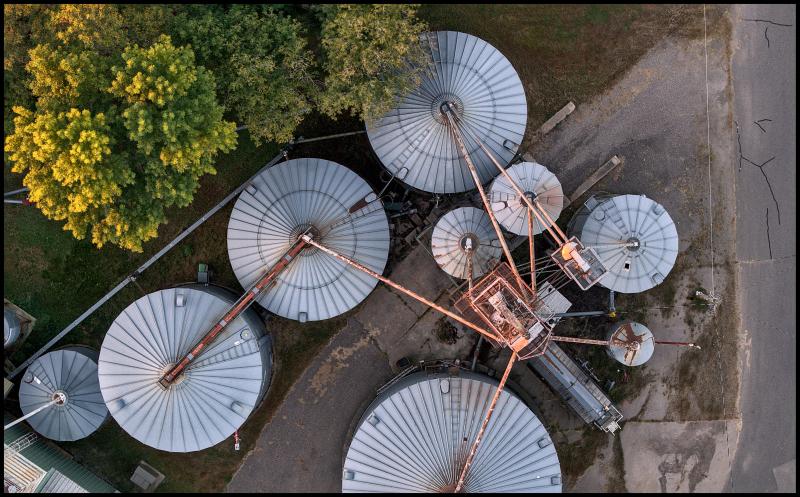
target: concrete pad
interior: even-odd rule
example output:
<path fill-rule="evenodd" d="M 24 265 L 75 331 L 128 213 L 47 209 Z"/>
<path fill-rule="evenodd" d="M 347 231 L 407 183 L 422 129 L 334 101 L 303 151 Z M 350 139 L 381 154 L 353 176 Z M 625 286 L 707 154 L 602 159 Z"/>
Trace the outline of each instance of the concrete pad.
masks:
<path fill-rule="evenodd" d="M 380 348 L 385 351 L 417 321 L 417 315 L 403 302 L 399 296 L 393 293 L 386 286 L 379 286 L 371 295 L 364 305 L 354 317 L 375 340 Z"/>
<path fill-rule="evenodd" d="M 471 360 L 471 353 L 477 340 L 477 334 L 471 330 L 465 331 L 463 326 L 451 322 L 458 331 L 458 338 L 454 344 L 445 343 L 437 337 L 436 331 L 440 324 L 441 319 L 447 319 L 437 311 L 429 310 L 409 329 L 388 346 L 387 351 L 390 363 L 394 367 L 395 362 L 402 357 L 407 357 L 414 363 L 423 360 L 454 359 Z M 447 297 L 442 297 L 436 302 L 448 308 Z"/>
<path fill-rule="evenodd" d="M 777 486 L 777 491 L 783 493 L 796 493 L 796 459 L 792 459 L 792 460 L 784 464 L 773 469 L 773 474 L 775 478 Z"/>
<path fill-rule="evenodd" d="M 738 438 L 737 420 L 716 420 L 712 421 L 672 422 L 626 422 L 620 435 L 625 465 L 625 486 L 629 492 L 721 492 L 728 481 Z M 725 429 L 727 424 L 727 440 Z"/>
<path fill-rule="evenodd" d="M 285 401 L 262 431 L 254 449 L 247 456 L 227 487 L 227 492 L 314 492 L 337 493 L 341 491 L 341 464 L 350 427 L 366 401 L 373 399 L 377 388 L 386 382 L 391 375 L 385 356 L 371 341 L 368 333 L 357 321 L 350 319 L 347 325 L 321 353 L 319 357 L 325 359 L 314 361 L 288 393 Z"/>
<path fill-rule="evenodd" d="M 391 280 L 413 291 L 430 300 L 435 300 L 447 289 L 451 286 L 452 282 L 436 263 L 432 256 L 421 246 L 416 246 L 391 273 Z M 395 290 L 400 297 L 417 316 L 421 316 L 428 310 L 426 306 L 412 298 Z"/>
<path fill-rule="evenodd" d="M 601 492 L 607 485 L 609 476 L 615 474 L 613 448 L 615 440 L 614 435 L 609 435 L 605 446 L 598 451 L 595 463 L 586 470 L 569 490 L 570 492 L 577 493 Z"/>

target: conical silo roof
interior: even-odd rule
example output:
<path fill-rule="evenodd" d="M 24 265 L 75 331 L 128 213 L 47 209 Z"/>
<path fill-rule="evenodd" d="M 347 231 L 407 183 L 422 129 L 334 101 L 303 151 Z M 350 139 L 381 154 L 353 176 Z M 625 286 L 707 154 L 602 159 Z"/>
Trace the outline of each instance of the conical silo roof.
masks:
<path fill-rule="evenodd" d="M 173 452 L 191 452 L 211 447 L 231 436 L 245 421 L 263 397 L 269 385 L 272 363 L 271 342 L 253 309 L 249 309 L 232 321 L 187 367 L 184 374 L 178 377 L 170 387 L 165 389 L 158 383 L 162 376 L 195 346 L 234 303 L 234 298 L 213 287 L 192 286 L 167 289 L 148 294 L 129 305 L 113 322 L 102 344 L 99 361 L 99 380 L 103 398 L 111 414 L 123 429 L 142 443 L 161 450 Z"/>
<path fill-rule="evenodd" d="M 74 347 L 54 351 L 41 356 L 28 367 L 20 385 L 19 398 L 21 411 L 25 415 L 54 400 L 57 394 L 63 394 L 65 400 L 47 408 L 27 420 L 33 429 L 45 437 L 57 441 L 74 441 L 87 437 L 99 428 L 108 416 L 108 411 L 102 397 L 98 380 L 97 352 L 83 347 Z"/>
<path fill-rule="evenodd" d="M 459 376 L 416 374 L 408 376 L 380 395 L 365 412 L 351 441 L 344 464 L 342 482 L 342 492 L 452 492 L 496 390 L 497 381 L 485 376 L 461 371 Z M 561 468 L 552 440 L 537 416 L 515 395 L 507 388 L 502 391 L 465 481 L 464 492 L 561 492 Z"/>
<path fill-rule="evenodd" d="M 435 193 L 458 193 L 476 188 L 466 164 L 442 118 L 441 107 L 445 102 L 452 102 L 459 116 L 467 149 L 484 184 L 497 174 L 497 170 L 475 140 L 475 135 L 504 166 L 510 162 L 523 139 L 527 117 L 527 105 L 523 85 L 515 69 L 502 53 L 482 39 L 465 33 L 450 31 L 437 31 L 423 36 L 423 43 L 429 49 L 430 59 L 428 70 L 423 73 L 420 86 L 402 99 L 397 106 L 367 131 L 372 146 L 383 165 L 405 183 L 419 190 Z"/>
<path fill-rule="evenodd" d="M 607 348 L 609 355 L 622 364 L 629 366 L 638 366 L 648 361 L 654 352 L 655 342 L 654 337 L 651 331 L 641 323 L 627 321 L 613 327 L 609 335 L 609 339 L 614 339 L 619 342 L 637 344 L 639 345 L 634 349 L 628 348 L 618 345 L 612 345 Z"/>
<path fill-rule="evenodd" d="M 523 162 L 506 169 L 516 185 L 532 200 L 536 199 L 540 207 L 555 221 L 561 213 L 564 201 L 562 187 L 557 177 L 542 165 L 535 162 Z M 504 175 L 500 175 L 493 181 L 490 191 L 491 206 L 498 221 L 508 230 L 518 235 L 528 236 L 528 208 L 526 203 L 519 197 L 509 181 Z M 539 234 L 552 224 L 543 225 L 535 215 L 533 218 L 534 234 Z"/>
<path fill-rule="evenodd" d="M 642 195 L 618 195 L 606 199 L 594 207 L 586 218 L 578 236 L 585 246 L 594 248 L 608 272 L 598 283 L 619 293 L 636 293 L 645 291 L 661 283 L 671 270 L 677 257 L 679 240 L 675 224 L 662 205 Z"/>
<path fill-rule="evenodd" d="M 471 243 L 473 252 L 472 259 L 472 277 L 476 278 L 489 271 L 499 260 L 501 253 L 500 245 L 488 215 L 484 210 L 471 207 L 462 207 L 450 211 L 440 218 L 433 230 L 431 242 L 432 253 L 438 265 L 447 273 L 457 278 L 466 279 L 468 275 L 468 265 L 467 244 Z"/>
<path fill-rule="evenodd" d="M 388 221 L 381 202 L 367 183 L 354 172 L 337 163 L 322 159 L 304 158 L 290 160 L 270 168 L 254 179 L 237 201 L 231 214 L 227 235 L 229 257 L 234 272 L 243 288 L 249 288 L 263 272 L 274 265 L 305 230 L 310 228 L 313 236 L 319 243 L 361 263 L 378 273 L 382 273 L 388 258 L 390 237 Z M 278 276 L 276 283 L 259 297 L 258 302 L 268 310 L 283 317 L 303 321 L 315 321 L 334 317 L 355 307 L 376 287 L 377 280 L 317 249 L 307 248 Z"/>
<path fill-rule="evenodd" d="M 4 350 L 15 344 L 20 335 L 21 327 L 20 321 L 16 314 L 12 309 L 4 308 Z"/>

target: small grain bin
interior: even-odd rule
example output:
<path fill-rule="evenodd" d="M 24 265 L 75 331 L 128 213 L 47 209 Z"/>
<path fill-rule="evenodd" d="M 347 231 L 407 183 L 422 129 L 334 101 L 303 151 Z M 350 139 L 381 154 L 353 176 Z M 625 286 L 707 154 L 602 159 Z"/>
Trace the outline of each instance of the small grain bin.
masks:
<path fill-rule="evenodd" d="M 558 219 L 563 208 L 564 197 L 561 185 L 557 177 L 542 165 L 535 162 L 524 162 L 514 165 L 507 169 L 509 175 L 530 201 L 536 200 L 541 208 L 547 213 L 552 220 Z M 508 230 L 518 235 L 528 236 L 528 207 L 524 200 L 520 198 L 506 176 L 502 175 L 493 180 L 489 195 L 492 209 L 498 221 Z M 550 223 L 544 226 L 535 215 L 533 221 L 534 234 L 539 234 L 545 229 L 550 227 Z"/>
<path fill-rule="evenodd" d="M 636 293 L 645 291 L 663 282 L 673 267 L 678 253 L 679 240 L 675 224 L 663 206 L 643 195 L 603 195 L 590 198 L 577 212 L 569 224 L 568 230 L 571 236 L 577 236 L 585 246 L 593 248 L 608 271 L 599 283 L 615 292 L 626 293 Z"/>
<path fill-rule="evenodd" d="M 98 429 L 107 418 L 109 413 L 103 401 L 98 380 L 98 353 L 90 348 L 79 346 L 73 346 L 47 353 L 35 360 L 27 369 L 20 384 L 19 398 L 21 411 L 26 415 L 54 400 L 60 401 L 34 415 L 27 420 L 33 429 L 45 437 L 57 441 L 74 441 L 87 437 Z"/>
<path fill-rule="evenodd" d="M 432 231 L 431 247 L 432 253 L 438 265 L 447 273 L 457 278 L 465 279 L 469 277 L 469 251 L 472 251 L 472 277 L 476 278 L 489 271 L 499 260 L 501 253 L 501 246 L 487 213 L 481 209 L 470 207 L 462 207 L 450 211 L 440 218 Z"/>
<path fill-rule="evenodd" d="M 643 364 L 650 359 L 654 351 L 655 341 L 652 332 L 642 324 L 630 321 L 626 321 L 613 326 L 609 333 L 609 339 L 619 343 L 619 345 L 609 345 L 607 351 L 610 356 L 620 363 L 627 366 L 638 366 Z M 634 344 L 634 347 L 626 347 L 621 344 Z"/>

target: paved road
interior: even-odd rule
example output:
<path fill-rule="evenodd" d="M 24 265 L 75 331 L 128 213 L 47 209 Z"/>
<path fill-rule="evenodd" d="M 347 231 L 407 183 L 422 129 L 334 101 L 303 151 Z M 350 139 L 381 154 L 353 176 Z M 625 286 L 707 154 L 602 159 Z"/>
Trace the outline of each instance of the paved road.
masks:
<path fill-rule="evenodd" d="M 796 491 L 796 150 L 796 5 L 736 5 L 731 12 L 734 23 L 733 83 L 734 87 L 734 116 L 739 128 L 737 146 L 743 156 L 741 167 L 736 160 L 737 246 L 742 322 L 750 346 L 744 357 L 741 406 L 742 416 L 742 431 L 729 489 L 737 492 Z M 763 165 L 769 184 L 757 166 L 748 161 Z M 746 19 L 768 20 L 791 27 Z"/>

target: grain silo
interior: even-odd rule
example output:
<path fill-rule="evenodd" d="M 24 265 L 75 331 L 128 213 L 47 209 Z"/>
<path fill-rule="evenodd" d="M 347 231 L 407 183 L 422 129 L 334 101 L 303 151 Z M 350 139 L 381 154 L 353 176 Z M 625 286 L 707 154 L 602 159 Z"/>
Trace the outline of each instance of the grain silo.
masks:
<path fill-rule="evenodd" d="M 675 224 L 662 205 L 642 195 L 603 195 L 590 198 L 577 212 L 568 225 L 569 234 L 577 236 L 584 245 L 594 249 L 608 272 L 600 281 L 601 285 L 619 293 L 636 293 L 645 291 L 661 283 L 671 270 L 677 257 L 679 240 Z"/>
<path fill-rule="evenodd" d="M 453 492 L 468 454 L 498 385 L 497 381 L 487 376 L 460 370 L 457 375 L 419 372 L 406 376 L 381 392 L 363 414 L 347 451 L 342 478 L 342 492 Z M 561 468 L 552 440 L 537 416 L 514 394 L 507 388 L 501 392 L 492 417 L 465 480 L 464 492 L 561 492 Z"/>
<path fill-rule="evenodd" d="M 43 355 L 34 361 L 27 369 L 20 384 L 19 399 L 23 415 L 27 415 L 53 401 L 58 401 L 27 419 L 31 427 L 46 438 L 58 441 L 74 441 L 87 437 L 99 428 L 107 418 L 109 413 L 103 401 L 98 380 L 98 353 L 86 347 L 74 346 L 54 351 Z"/>
<path fill-rule="evenodd" d="M 21 328 L 21 324 L 19 319 L 12 309 L 5 307 L 4 310 L 4 349 L 8 349 L 15 344 L 20 335 Z"/>
<path fill-rule="evenodd" d="M 387 262 L 390 238 L 388 220 L 382 204 L 366 181 L 344 166 L 328 160 L 303 158 L 290 160 L 268 169 L 252 181 L 238 199 L 231 214 L 227 234 L 228 250 L 232 268 L 242 286 L 248 289 L 265 270 L 273 266 L 307 229 L 316 241 L 363 264 L 378 273 L 382 273 Z M 337 316 L 355 307 L 376 287 L 377 280 L 314 248 L 306 248 L 277 278 L 276 283 L 258 298 L 258 302 L 271 312 L 287 318 L 302 321 L 317 321 Z"/>
<path fill-rule="evenodd" d="M 629 366 L 638 366 L 643 364 L 648 361 L 654 352 L 655 342 L 654 336 L 650 330 L 642 324 L 630 321 L 626 321 L 613 326 L 609 334 L 609 344 L 607 351 L 610 356 L 622 364 Z M 633 346 L 625 346 L 622 344 L 633 344 Z"/>
<path fill-rule="evenodd" d="M 465 279 L 469 278 L 469 265 L 472 269 L 472 277 L 476 278 L 489 271 L 499 260 L 501 253 L 500 245 L 489 218 L 485 211 L 472 207 L 462 207 L 450 211 L 441 217 L 433 229 L 431 243 L 432 253 L 438 265 L 447 273 L 457 278 Z"/>
<path fill-rule="evenodd" d="M 558 218 L 563 208 L 564 197 L 561 185 L 557 177 L 544 166 L 535 162 L 521 162 L 507 169 L 509 176 L 531 201 L 537 201 L 539 205 L 553 221 Z M 508 177 L 501 175 L 494 180 L 491 187 L 489 196 L 492 209 L 499 222 L 508 230 L 518 235 L 528 236 L 528 223 L 529 209 L 524 200 L 520 198 L 512 186 Z M 543 225 L 538 217 L 532 216 L 534 234 L 539 234 L 552 224 Z"/>
<path fill-rule="evenodd" d="M 150 293 L 130 304 L 113 322 L 105 338 L 100 352 L 98 373 L 103 398 L 111 414 L 123 429 L 142 443 L 161 450 L 173 452 L 192 452 L 213 446 L 231 436 L 243 424 L 265 395 L 270 384 L 272 363 L 271 341 L 261 320 L 252 308 L 243 312 L 216 337 L 167 389 L 158 382 L 172 366 L 189 352 L 235 302 L 235 295 L 213 286 L 189 285 Z"/>
<path fill-rule="evenodd" d="M 488 157 L 481 151 L 475 137 L 486 146 L 499 161 L 508 164 L 514 156 L 523 138 L 527 117 L 527 106 L 523 85 L 516 71 L 507 58 L 484 40 L 468 34 L 451 31 L 438 31 L 423 35 L 423 42 L 430 56 L 428 69 L 423 73 L 420 86 L 403 98 L 395 108 L 367 130 L 370 143 L 384 166 L 400 180 L 418 190 L 435 193 L 458 193 L 476 188 L 465 161 L 455 145 L 441 110 L 443 105 L 451 104 L 465 129 L 472 133 L 466 139 L 466 145 L 484 184 L 498 173 Z"/>

